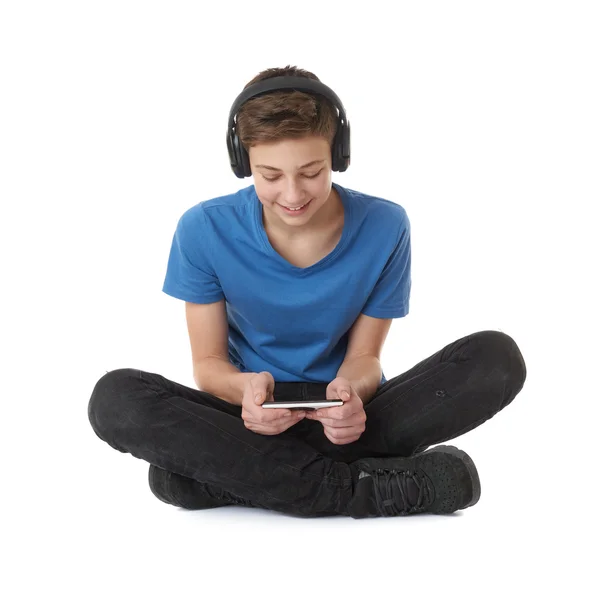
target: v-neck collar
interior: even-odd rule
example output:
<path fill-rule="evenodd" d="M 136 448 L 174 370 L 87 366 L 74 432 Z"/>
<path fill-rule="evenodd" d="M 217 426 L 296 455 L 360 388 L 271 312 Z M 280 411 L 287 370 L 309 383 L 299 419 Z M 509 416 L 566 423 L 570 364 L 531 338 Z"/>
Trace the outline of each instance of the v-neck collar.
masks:
<path fill-rule="evenodd" d="M 341 237 L 336 247 L 326 256 L 314 264 L 307 267 L 299 267 L 290 263 L 273 248 L 267 235 L 264 226 L 262 218 L 262 205 L 256 193 L 255 187 L 253 185 L 253 207 L 254 221 L 260 238 L 266 251 L 278 262 L 293 272 L 304 274 L 314 270 L 320 269 L 336 257 L 345 247 L 349 238 L 349 233 L 351 229 L 352 205 L 344 188 L 338 184 L 332 182 L 332 185 L 338 193 L 342 202 L 344 210 L 344 223 Z"/>

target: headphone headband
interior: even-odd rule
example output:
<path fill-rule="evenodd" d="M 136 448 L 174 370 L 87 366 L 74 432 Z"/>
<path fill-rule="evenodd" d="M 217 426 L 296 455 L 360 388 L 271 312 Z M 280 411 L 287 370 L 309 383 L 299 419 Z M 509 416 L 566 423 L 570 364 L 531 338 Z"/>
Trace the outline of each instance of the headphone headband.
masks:
<path fill-rule="evenodd" d="M 332 146 L 332 170 L 342 172 L 346 170 L 350 163 L 350 126 L 342 102 L 333 90 L 321 82 L 303 77 L 287 76 L 279 76 L 260 81 L 242 91 L 232 104 L 229 115 L 227 135 L 227 146 L 232 170 L 238 178 L 244 178 L 252 175 L 247 152 L 241 143 L 237 134 L 235 118 L 242 105 L 251 98 L 276 90 L 292 89 L 322 96 L 329 100 L 338 109 L 337 129 Z"/>

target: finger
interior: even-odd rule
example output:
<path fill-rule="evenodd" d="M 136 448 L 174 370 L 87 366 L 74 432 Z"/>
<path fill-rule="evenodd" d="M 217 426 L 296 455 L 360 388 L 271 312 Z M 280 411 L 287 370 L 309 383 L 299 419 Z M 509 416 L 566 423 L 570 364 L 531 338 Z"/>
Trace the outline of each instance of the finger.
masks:
<path fill-rule="evenodd" d="M 322 418 L 335 419 L 339 419 L 341 418 L 338 411 L 340 409 L 329 408 L 327 409 L 318 409 L 313 412 L 313 416 L 319 419 Z"/>
<path fill-rule="evenodd" d="M 279 415 L 270 415 L 272 414 L 265 415 L 259 414 L 258 418 L 253 415 L 249 415 L 245 420 L 251 423 L 262 426 L 273 427 L 277 427 L 281 425 L 299 420 L 304 415 L 299 411 L 293 411 L 278 409 L 266 410 L 264 412 L 277 412 Z"/>
<path fill-rule="evenodd" d="M 258 406 L 255 410 L 251 411 L 255 414 L 259 416 L 263 420 L 272 420 L 280 418 L 283 416 L 292 416 L 292 410 L 287 408 L 265 408 L 262 406 Z"/>
<path fill-rule="evenodd" d="M 283 423 L 288 420 L 293 416 L 290 411 L 287 411 L 291 414 L 282 414 L 280 413 L 275 415 L 271 414 L 264 414 L 260 413 L 257 415 L 249 413 L 242 415 L 244 421 L 258 425 L 266 425 L 270 426 L 277 425 Z M 264 410 L 265 413 L 270 413 L 270 411 Z"/>
<path fill-rule="evenodd" d="M 301 416 L 294 415 L 283 422 L 278 422 L 274 424 L 266 424 L 244 421 L 245 427 L 253 432 L 265 435 L 276 435 L 294 425 L 301 420 Z"/>
<path fill-rule="evenodd" d="M 354 442 L 363 434 L 363 430 L 360 428 L 348 428 L 353 431 L 344 432 L 342 436 L 339 433 L 340 429 L 334 430 L 328 429 L 324 429 L 325 434 L 331 443 L 336 444 L 349 444 L 350 442 Z"/>
<path fill-rule="evenodd" d="M 262 422 L 268 422 L 270 423 L 278 421 L 284 418 L 288 418 L 292 416 L 293 412 L 288 409 L 260 409 L 261 411 L 259 414 Z"/>
<path fill-rule="evenodd" d="M 360 427 L 348 427 L 344 429 L 346 430 L 325 428 L 323 430 L 329 441 L 335 444 L 347 444 L 356 441 L 362 434 L 364 430 Z"/>
<path fill-rule="evenodd" d="M 268 394 L 263 391 L 256 391 L 253 398 L 255 404 L 260 406 L 261 405 L 267 400 L 268 396 Z"/>
<path fill-rule="evenodd" d="M 314 419 L 320 421 L 323 425 L 331 428 L 335 428 L 342 429 L 346 427 L 350 427 L 362 425 L 366 422 L 366 415 L 364 414 L 358 413 L 350 417 L 350 418 L 342 420 L 326 418 L 322 418 Z"/>
<path fill-rule="evenodd" d="M 259 421 L 258 424 L 269 427 L 279 427 L 283 425 L 288 424 L 292 422 L 296 422 L 299 418 L 294 414 L 287 416 L 283 416 L 279 418 Z"/>
<path fill-rule="evenodd" d="M 339 415 L 340 411 L 344 406 L 339 407 L 317 408 L 312 411 L 312 414 L 319 417 L 336 418 L 336 415 Z M 337 398 L 329 400 L 339 400 Z"/>
<path fill-rule="evenodd" d="M 342 437 L 335 435 L 331 430 L 326 428 L 324 432 L 329 441 L 337 445 L 341 445 L 351 443 L 358 440 L 363 432 L 356 432 L 351 435 L 346 435 Z"/>
<path fill-rule="evenodd" d="M 351 425 L 356 425 L 367 420 L 367 416 L 364 410 L 356 410 L 356 411 L 344 413 L 344 416 L 338 416 L 334 413 L 329 413 L 322 415 L 315 414 L 314 418 L 325 424 L 330 425 L 336 424 L 336 426 L 343 427 L 347 427 Z"/>
<path fill-rule="evenodd" d="M 246 428 L 255 433 L 263 435 L 277 435 L 279 432 L 279 430 L 275 428 L 269 428 L 262 426 L 258 426 L 260 425 L 246 423 Z"/>
<path fill-rule="evenodd" d="M 363 425 L 359 425 L 357 426 L 343 427 L 339 428 L 335 428 L 324 426 L 324 431 L 333 438 L 337 440 L 342 440 L 349 437 L 353 437 L 359 435 L 363 433 L 365 429 Z"/>
<path fill-rule="evenodd" d="M 352 443 L 357 441 L 360 437 L 361 436 L 357 436 L 355 437 L 342 440 L 330 440 L 333 444 L 340 445 L 344 445 Z"/>
<path fill-rule="evenodd" d="M 260 406 L 249 410 L 245 408 L 242 411 L 241 418 L 248 418 L 257 422 L 264 422 L 278 419 L 287 416 L 291 416 L 292 411 L 288 409 L 265 409 Z"/>
<path fill-rule="evenodd" d="M 353 406 L 348 404 L 340 407 L 334 407 L 323 409 L 319 409 L 314 412 L 315 416 L 320 418 L 321 417 L 338 420 L 345 420 L 349 418 L 356 413 L 359 412 L 361 407 L 355 405 Z"/>
<path fill-rule="evenodd" d="M 285 428 L 290 426 L 298 420 L 293 418 L 288 420 L 270 424 L 251 422 L 244 422 L 246 428 L 257 433 L 272 435 L 279 433 Z"/>

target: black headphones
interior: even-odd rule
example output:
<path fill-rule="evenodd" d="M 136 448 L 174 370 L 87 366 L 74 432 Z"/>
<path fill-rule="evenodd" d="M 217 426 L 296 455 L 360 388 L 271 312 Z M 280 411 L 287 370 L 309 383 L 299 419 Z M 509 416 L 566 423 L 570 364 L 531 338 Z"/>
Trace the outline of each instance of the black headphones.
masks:
<path fill-rule="evenodd" d="M 244 178 L 252 175 L 247 152 L 241 143 L 237 134 L 234 118 L 244 102 L 251 98 L 274 90 L 289 89 L 311 93 L 323 96 L 329 100 L 338 110 L 337 130 L 332 145 L 332 171 L 344 172 L 350 164 L 350 125 L 347 120 L 344 108 L 341 101 L 334 91 L 319 81 L 302 77 L 288 76 L 279 76 L 257 82 L 241 92 L 234 102 L 230 110 L 227 134 L 227 145 L 231 168 L 238 178 Z"/>

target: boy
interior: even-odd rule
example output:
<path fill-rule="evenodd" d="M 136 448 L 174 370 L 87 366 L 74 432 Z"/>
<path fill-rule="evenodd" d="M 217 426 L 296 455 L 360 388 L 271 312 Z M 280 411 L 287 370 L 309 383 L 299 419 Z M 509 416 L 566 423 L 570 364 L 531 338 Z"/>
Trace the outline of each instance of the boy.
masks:
<path fill-rule="evenodd" d="M 314 74 L 291 66 L 263 71 L 244 87 L 248 93 L 234 102 L 235 128 L 229 130 L 227 142 L 232 168 L 238 177 L 253 175 L 255 185 L 194 205 L 179 219 L 170 252 L 163 292 L 185 301 L 196 390 L 139 369 L 117 369 L 98 380 L 89 403 L 89 419 L 97 435 L 116 449 L 148 461 L 150 490 L 163 502 L 193 510 L 240 503 L 301 516 L 346 515 L 355 518 L 431 513 L 446 514 L 474 505 L 480 497 L 480 479 L 471 457 L 454 446 L 427 447 L 470 431 L 510 403 L 523 386 L 527 372 L 521 352 L 512 338 L 498 331 L 480 331 L 455 341 L 388 382 L 380 366 L 380 354 L 392 320 L 408 314 L 411 283 L 410 222 L 399 204 L 342 187 L 331 182 L 331 170 L 344 171 L 349 164 L 349 127 L 342 104 L 329 87 L 306 83 L 311 92 L 287 87 L 258 92 L 266 81 L 320 82 Z M 315 410 L 262 409 L 263 402 L 273 400 L 342 399 L 343 406 Z"/>

